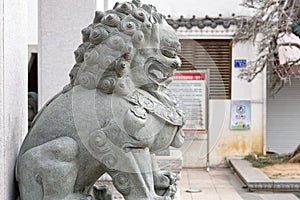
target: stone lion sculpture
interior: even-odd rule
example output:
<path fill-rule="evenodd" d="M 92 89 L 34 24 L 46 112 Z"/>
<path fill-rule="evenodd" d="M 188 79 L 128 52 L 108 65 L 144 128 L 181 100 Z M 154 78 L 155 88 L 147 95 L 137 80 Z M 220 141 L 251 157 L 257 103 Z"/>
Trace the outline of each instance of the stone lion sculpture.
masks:
<path fill-rule="evenodd" d="M 176 53 L 180 48 L 180 43 L 174 31 L 152 5 L 145 5 L 137 0 L 131 2 L 117 3 L 112 10 L 96 13 L 93 23 L 86 28 L 82 30 L 83 42 L 75 52 L 76 63 L 70 73 L 70 83 L 58 94 L 42 108 L 33 122 L 30 130 L 23 143 L 17 160 L 16 171 L 16 177 L 18 182 L 21 200 L 98 200 L 111 199 L 111 195 L 105 193 L 101 188 L 93 186 L 99 177 L 106 172 L 111 176 L 115 187 L 122 194 L 126 200 L 166 200 L 173 199 L 176 191 L 175 181 L 176 177 L 171 172 L 159 170 L 155 159 L 155 153 L 165 149 L 170 146 L 179 147 L 183 144 L 184 136 L 181 130 L 184 122 L 181 113 L 176 110 L 174 101 L 167 90 L 167 85 L 171 82 L 173 71 L 181 65 L 180 59 Z"/>

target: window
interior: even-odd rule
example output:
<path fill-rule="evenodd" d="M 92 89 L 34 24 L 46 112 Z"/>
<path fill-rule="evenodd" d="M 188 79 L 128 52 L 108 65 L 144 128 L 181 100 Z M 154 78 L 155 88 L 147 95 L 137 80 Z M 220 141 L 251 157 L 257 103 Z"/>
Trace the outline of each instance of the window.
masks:
<path fill-rule="evenodd" d="M 209 69 L 210 71 L 209 83 L 210 85 L 210 99 L 231 99 L 231 48 L 231 40 L 220 40 L 216 39 L 212 40 L 201 40 L 185 39 L 180 40 L 182 46 L 181 51 L 179 55 L 182 61 L 182 70 L 192 69 L 200 69 L 204 70 Z"/>

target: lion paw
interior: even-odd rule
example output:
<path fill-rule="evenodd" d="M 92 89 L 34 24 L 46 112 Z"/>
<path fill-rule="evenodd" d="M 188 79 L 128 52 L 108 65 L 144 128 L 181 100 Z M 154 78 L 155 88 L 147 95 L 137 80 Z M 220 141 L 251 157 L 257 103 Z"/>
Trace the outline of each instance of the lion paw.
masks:
<path fill-rule="evenodd" d="M 171 197 L 169 198 L 173 199 L 176 193 L 177 189 L 176 184 L 177 176 L 176 174 L 172 172 L 167 170 L 168 171 L 161 171 L 157 173 L 154 174 L 154 182 L 155 190 L 158 195 L 166 197 Z"/>

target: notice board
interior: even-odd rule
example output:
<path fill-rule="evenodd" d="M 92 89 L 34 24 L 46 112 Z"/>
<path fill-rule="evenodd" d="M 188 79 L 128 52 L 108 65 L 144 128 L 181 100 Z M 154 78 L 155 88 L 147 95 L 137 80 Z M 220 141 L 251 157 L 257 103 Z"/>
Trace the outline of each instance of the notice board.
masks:
<path fill-rule="evenodd" d="M 186 121 L 182 131 L 187 132 L 192 132 L 207 133 L 208 122 L 207 118 L 208 114 L 208 72 L 205 70 L 189 70 L 183 71 L 175 71 L 173 78 L 173 82 L 169 86 L 170 91 L 172 92 L 177 102 L 177 108 L 183 111 Z"/>

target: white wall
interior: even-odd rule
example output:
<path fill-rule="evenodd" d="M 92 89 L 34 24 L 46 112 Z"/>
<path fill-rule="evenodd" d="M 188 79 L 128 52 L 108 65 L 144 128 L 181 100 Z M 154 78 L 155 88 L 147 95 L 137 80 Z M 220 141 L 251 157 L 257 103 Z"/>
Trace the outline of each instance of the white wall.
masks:
<path fill-rule="evenodd" d="M 95 4 L 95 0 L 87 0 L 83 2 L 82 0 L 39 0 L 39 31 L 38 50 L 39 54 L 38 65 L 38 98 L 39 109 L 43 105 L 57 93 L 61 91 L 64 86 L 69 82 L 69 73 L 75 63 L 74 55 L 73 53 L 81 43 L 81 30 L 91 24 L 93 19 L 96 5 Z"/>
<path fill-rule="evenodd" d="M 0 195 L 1 199 L 10 200 L 15 200 L 17 192 L 15 191 L 14 176 L 14 170 L 16 157 L 22 141 L 27 131 L 27 111 L 28 107 L 27 102 L 27 49 L 28 44 L 27 39 L 27 1 L 9 0 L 11 1 L 0 0 L 0 82 L 0 189 Z"/>
<path fill-rule="evenodd" d="M 27 0 L 28 6 L 28 42 L 29 45 L 37 45 L 38 43 L 38 0 Z"/>

